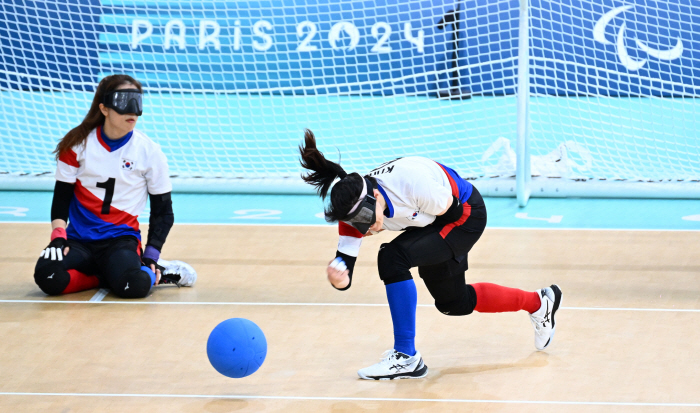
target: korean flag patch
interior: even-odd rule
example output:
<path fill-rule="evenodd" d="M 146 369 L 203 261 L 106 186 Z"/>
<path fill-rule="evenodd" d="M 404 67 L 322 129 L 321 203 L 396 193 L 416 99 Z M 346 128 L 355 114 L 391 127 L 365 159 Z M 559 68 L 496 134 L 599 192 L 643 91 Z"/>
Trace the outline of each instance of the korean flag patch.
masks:
<path fill-rule="evenodd" d="M 129 170 L 129 171 L 133 170 L 134 166 L 134 162 L 130 160 L 126 159 L 122 159 L 122 169 Z"/>

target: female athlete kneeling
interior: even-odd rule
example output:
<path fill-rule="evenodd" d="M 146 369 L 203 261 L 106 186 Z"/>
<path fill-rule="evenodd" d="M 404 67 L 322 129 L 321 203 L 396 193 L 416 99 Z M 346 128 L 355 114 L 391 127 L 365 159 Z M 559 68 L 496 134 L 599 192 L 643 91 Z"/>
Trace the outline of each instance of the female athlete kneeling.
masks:
<path fill-rule="evenodd" d="M 428 369 L 415 347 L 415 322 L 417 302 L 417 291 L 409 269 L 415 266 L 434 300 L 436 308 L 444 314 L 454 316 L 468 315 L 474 312 L 498 312 L 527 311 L 535 330 L 535 346 L 540 351 L 551 343 L 555 329 L 555 315 L 561 303 L 562 295 L 560 288 L 554 285 L 532 292 L 486 283 L 465 284 L 468 253 L 483 233 L 487 220 L 484 202 L 477 189 L 453 170 L 427 158 L 414 156 L 386 162 L 363 176 L 356 173 L 347 174 L 341 166 L 328 160 L 317 150 L 315 136 L 306 129 L 304 145 L 300 147 L 302 166 L 312 172 L 303 177 L 306 182 L 316 186 L 321 197 L 325 198 L 334 180 L 340 178 L 331 190 L 330 204 L 324 213 L 328 222 L 338 221 L 340 238 L 336 257 L 327 268 L 327 277 L 335 289 L 346 290 L 351 286 L 353 270 L 363 237 L 385 230 L 404 231 L 392 241 L 381 245 L 378 254 L 378 272 L 385 285 L 394 331 L 394 347 L 386 352 L 379 363 L 358 371 L 359 378 L 379 380 L 426 377 Z"/>
<path fill-rule="evenodd" d="M 34 273 L 35 282 L 48 295 L 65 294 L 100 287 L 109 288 L 121 298 L 139 298 L 147 296 L 153 285 L 171 283 L 180 286 L 192 286 L 196 280 L 196 271 L 184 262 L 159 260 L 160 252 L 174 221 L 171 198 L 171 186 L 166 158 L 158 145 L 134 128 L 142 110 L 142 85 L 130 76 L 112 75 L 106 77 L 99 83 L 89 111 L 81 124 L 66 134 L 58 144 L 55 151 L 57 160 L 56 180 L 51 211 L 51 242 L 42 252 Z M 142 254 L 138 217 L 142 212 L 149 196 L 151 209 L 146 247 Z"/>

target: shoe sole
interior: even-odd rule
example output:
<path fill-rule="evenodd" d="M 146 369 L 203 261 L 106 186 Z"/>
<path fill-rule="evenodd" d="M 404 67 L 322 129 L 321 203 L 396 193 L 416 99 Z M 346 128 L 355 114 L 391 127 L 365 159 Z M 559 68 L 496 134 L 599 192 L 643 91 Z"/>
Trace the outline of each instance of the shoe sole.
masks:
<path fill-rule="evenodd" d="M 555 297 L 551 318 L 552 320 L 552 332 L 548 341 L 541 350 L 543 350 L 548 347 L 551 343 L 553 339 L 556 328 L 556 323 L 555 319 L 556 313 L 561 303 L 563 295 L 560 288 L 555 283 L 549 287 L 553 290 Z"/>
<path fill-rule="evenodd" d="M 428 367 L 421 361 L 422 367 L 412 372 L 408 373 L 402 373 L 394 375 L 384 376 L 378 376 L 374 377 L 370 376 L 364 376 L 358 372 L 358 376 L 362 379 L 367 380 L 383 380 L 406 379 L 417 379 L 426 377 L 428 372 Z"/>

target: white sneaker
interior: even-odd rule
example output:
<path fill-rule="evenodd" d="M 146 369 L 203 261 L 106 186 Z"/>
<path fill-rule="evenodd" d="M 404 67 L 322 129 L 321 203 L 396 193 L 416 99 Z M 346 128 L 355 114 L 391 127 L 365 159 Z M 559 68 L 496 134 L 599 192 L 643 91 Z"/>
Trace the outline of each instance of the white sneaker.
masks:
<path fill-rule="evenodd" d="M 535 346 L 538 350 L 542 350 L 550 344 L 553 338 L 555 331 L 555 315 L 561 303 L 562 297 L 562 293 L 560 288 L 554 284 L 549 287 L 543 288 L 538 291 L 541 301 L 541 306 L 539 310 L 530 314 L 530 319 L 535 329 Z"/>
<path fill-rule="evenodd" d="M 409 356 L 393 349 L 385 351 L 382 355 L 382 360 L 378 363 L 372 366 L 359 370 L 358 374 L 360 378 L 368 380 L 388 380 L 409 378 L 412 379 L 426 377 L 428 370 L 427 366 L 423 362 L 421 355 L 417 350 L 415 356 Z"/>
<path fill-rule="evenodd" d="M 197 274 L 193 267 L 184 262 L 175 260 L 169 261 L 162 259 L 158 260 L 158 265 L 165 268 L 161 272 L 161 279 L 159 284 L 175 284 L 179 287 L 192 287 L 195 283 L 197 279 Z"/>

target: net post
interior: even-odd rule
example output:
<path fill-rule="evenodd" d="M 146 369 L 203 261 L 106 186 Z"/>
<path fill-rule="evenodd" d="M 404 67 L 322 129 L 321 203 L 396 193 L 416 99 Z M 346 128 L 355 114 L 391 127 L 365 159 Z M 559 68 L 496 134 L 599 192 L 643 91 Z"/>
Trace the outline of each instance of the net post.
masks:
<path fill-rule="evenodd" d="M 518 204 L 522 207 L 527 204 L 530 194 L 530 185 L 531 177 L 530 168 L 529 137 L 529 0 L 520 0 L 518 48 L 518 71 L 517 106 L 516 173 L 516 191 Z"/>

